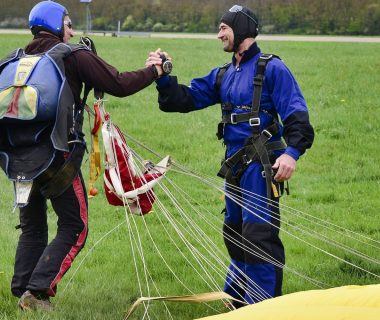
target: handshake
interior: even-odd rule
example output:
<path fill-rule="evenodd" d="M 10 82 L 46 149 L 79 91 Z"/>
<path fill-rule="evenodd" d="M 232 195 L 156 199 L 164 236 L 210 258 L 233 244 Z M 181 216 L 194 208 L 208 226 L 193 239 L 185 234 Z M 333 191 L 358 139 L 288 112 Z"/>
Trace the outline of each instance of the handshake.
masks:
<path fill-rule="evenodd" d="M 146 59 L 145 66 L 155 68 L 155 69 L 157 73 L 157 78 L 161 77 L 162 76 L 170 74 L 172 70 L 172 62 L 170 56 L 165 52 L 161 52 L 160 48 L 159 47 L 156 51 L 152 52 L 150 52 L 148 58 Z"/>

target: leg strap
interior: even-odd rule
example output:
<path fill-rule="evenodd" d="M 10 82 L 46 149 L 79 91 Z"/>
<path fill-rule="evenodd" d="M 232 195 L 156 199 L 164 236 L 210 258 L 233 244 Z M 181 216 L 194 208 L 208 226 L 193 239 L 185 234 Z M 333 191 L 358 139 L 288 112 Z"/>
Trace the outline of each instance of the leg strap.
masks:
<path fill-rule="evenodd" d="M 81 166 L 82 160 L 86 149 L 84 141 L 77 141 L 79 142 L 74 142 L 74 146 L 68 157 L 64 163 L 61 167 L 46 183 L 41 186 L 40 190 L 44 197 L 49 198 L 53 198 L 57 197 L 63 193 L 69 187 L 76 176 Z"/>
<path fill-rule="evenodd" d="M 222 165 L 217 175 L 222 178 L 225 178 L 227 183 L 237 186 L 239 186 L 240 178 L 250 163 L 254 161 L 259 161 L 263 166 L 263 176 L 266 180 L 267 193 L 267 197 L 271 199 L 272 183 L 272 166 L 268 154 L 273 151 L 286 148 L 286 145 L 281 141 L 277 141 L 269 143 L 266 142 L 268 137 L 263 134 L 256 139 L 250 139 L 250 143 L 225 160 Z"/>

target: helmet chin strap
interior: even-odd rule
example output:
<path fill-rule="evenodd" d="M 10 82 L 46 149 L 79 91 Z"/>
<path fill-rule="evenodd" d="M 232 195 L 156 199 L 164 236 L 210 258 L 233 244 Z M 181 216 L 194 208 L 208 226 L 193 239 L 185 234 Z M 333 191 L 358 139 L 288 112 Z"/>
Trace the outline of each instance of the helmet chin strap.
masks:
<path fill-rule="evenodd" d="M 240 56 L 239 49 L 240 44 L 244 41 L 240 39 L 234 39 L 234 43 L 233 50 L 235 53 L 239 53 Z"/>

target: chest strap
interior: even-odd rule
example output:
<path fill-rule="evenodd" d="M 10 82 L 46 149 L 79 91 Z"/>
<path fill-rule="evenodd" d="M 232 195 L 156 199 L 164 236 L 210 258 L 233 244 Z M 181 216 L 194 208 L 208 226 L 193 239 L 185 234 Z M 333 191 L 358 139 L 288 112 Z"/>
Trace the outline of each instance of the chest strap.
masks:
<path fill-rule="evenodd" d="M 228 123 L 231 124 L 235 124 L 243 122 L 247 122 L 252 126 L 260 126 L 260 118 L 258 117 L 254 117 L 257 115 L 253 112 L 249 112 L 247 113 L 234 113 L 226 114 L 222 116 L 222 121 L 220 121 L 224 124 Z"/>

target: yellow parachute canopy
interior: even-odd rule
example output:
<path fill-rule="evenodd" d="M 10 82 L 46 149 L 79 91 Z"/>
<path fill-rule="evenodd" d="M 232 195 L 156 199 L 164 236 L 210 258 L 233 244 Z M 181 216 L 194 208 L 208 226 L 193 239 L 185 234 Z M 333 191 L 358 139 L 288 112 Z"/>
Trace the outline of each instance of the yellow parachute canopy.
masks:
<path fill-rule="evenodd" d="M 203 320 L 307 320 L 380 320 L 380 285 L 354 286 L 352 285 L 323 290 L 315 290 L 298 292 L 271 299 L 233 311 L 219 315 L 201 318 Z"/>

